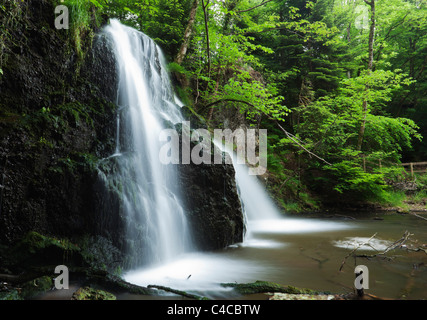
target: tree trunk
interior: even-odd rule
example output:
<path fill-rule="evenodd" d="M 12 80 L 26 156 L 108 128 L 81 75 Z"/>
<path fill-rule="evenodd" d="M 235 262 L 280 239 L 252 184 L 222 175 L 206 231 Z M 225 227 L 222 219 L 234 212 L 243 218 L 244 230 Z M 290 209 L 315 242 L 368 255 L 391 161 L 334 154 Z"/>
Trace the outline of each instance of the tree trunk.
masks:
<path fill-rule="evenodd" d="M 184 60 L 189 46 L 192 33 L 195 21 L 197 9 L 198 8 L 199 0 L 194 0 L 193 5 L 190 11 L 189 20 L 186 29 L 185 29 L 183 41 L 178 53 L 175 58 L 174 62 L 181 65 Z M 185 88 L 189 86 L 189 81 L 186 75 L 182 73 L 175 72 L 175 76 L 181 85 L 181 87 Z"/>
<path fill-rule="evenodd" d="M 204 16 L 204 20 L 206 37 L 207 52 L 208 64 L 208 76 L 210 77 L 211 66 L 210 49 L 209 31 L 208 22 L 208 14 L 207 9 L 210 0 L 206 1 L 206 5 L 204 0 L 202 0 L 202 4 Z"/>
<path fill-rule="evenodd" d="M 183 61 L 187 52 L 189 46 L 190 40 L 193 30 L 196 14 L 199 2 L 199 0 L 194 0 L 192 7 L 190 12 L 189 19 L 186 29 L 185 29 L 183 42 L 175 59 L 175 63 L 181 64 Z"/>
<path fill-rule="evenodd" d="M 368 1 L 364 0 L 371 8 L 371 21 L 369 39 L 369 49 L 368 70 L 368 74 L 370 74 L 373 68 L 374 56 L 374 46 L 375 30 L 376 26 L 375 21 L 375 0 Z M 366 125 L 366 121 L 368 110 L 368 101 L 364 99 L 362 108 L 363 112 L 363 117 L 359 132 L 357 148 L 358 151 L 361 151 Z M 365 87 L 365 91 L 369 91 L 369 87 L 367 84 Z"/>

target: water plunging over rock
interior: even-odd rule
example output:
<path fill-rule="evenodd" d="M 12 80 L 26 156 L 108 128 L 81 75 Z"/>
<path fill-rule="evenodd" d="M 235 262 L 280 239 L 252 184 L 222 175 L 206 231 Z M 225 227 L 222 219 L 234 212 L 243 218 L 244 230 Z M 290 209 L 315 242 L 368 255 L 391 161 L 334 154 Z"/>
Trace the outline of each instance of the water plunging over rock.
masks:
<path fill-rule="evenodd" d="M 116 153 L 104 161 L 109 169 L 99 171 L 111 194 L 119 198 L 119 211 L 124 220 L 126 235 L 126 249 L 134 260 L 128 267 L 166 262 L 183 253 L 198 249 L 218 249 L 243 240 L 244 222 L 234 179 L 234 169 L 232 165 L 165 165 L 158 159 L 162 144 L 159 139 L 161 131 L 172 124 L 178 124 L 184 121 L 167 72 L 164 58 L 161 50 L 151 39 L 144 34 L 121 24 L 117 20 L 113 20 L 105 29 L 105 33 L 112 42 L 116 57 L 119 82 L 117 103 L 119 107 L 117 122 L 117 140 Z"/>
<path fill-rule="evenodd" d="M 121 24 L 117 20 L 113 20 L 105 29 L 105 33 L 112 39 L 117 62 L 117 71 L 119 76 L 118 97 L 120 130 L 117 141 L 116 154 L 110 159 L 118 164 L 115 174 L 106 178 L 117 187 L 122 201 L 122 213 L 126 222 L 127 248 L 136 259 L 136 264 L 164 261 L 190 249 L 191 243 L 187 222 L 177 186 L 177 177 L 173 166 L 162 165 L 158 158 L 160 147 L 159 137 L 164 119 L 175 123 L 181 120 L 180 112 L 174 102 L 174 96 L 168 75 L 165 70 L 165 62 L 160 48 L 147 36 Z"/>

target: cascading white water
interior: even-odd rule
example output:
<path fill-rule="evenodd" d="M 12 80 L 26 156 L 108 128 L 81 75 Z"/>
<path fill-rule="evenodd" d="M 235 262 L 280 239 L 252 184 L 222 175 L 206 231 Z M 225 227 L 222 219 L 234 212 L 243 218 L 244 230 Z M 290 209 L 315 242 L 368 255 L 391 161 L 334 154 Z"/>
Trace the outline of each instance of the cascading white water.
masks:
<path fill-rule="evenodd" d="M 177 288 L 225 290 L 218 286 L 218 282 L 252 281 L 271 267 L 251 261 L 249 265 L 246 259 L 225 257 L 220 253 L 192 253 L 191 232 L 187 226 L 185 211 L 180 201 L 176 170 L 173 165 L 163 165 L 159 158 L 161 146 L 159 137 L 166 121 L 175 124 L 183 121 L 179 108 L 180 104 L 174 95 L 161 50 L 151 39 L 142 33 L 121 24 L 116 20 L 111 20 L 110 25 L 105 28 L 105 33 L 112 42 L 116 56 L 119 82 L 117 103 L 119 107 L 117 122 L 116 153 L 109 158 L 115 169 L 109 177 L 104 176 L 105 182 L 119 193 L 122 201 L 122 212 L 127 224 L 127 246 L 130 254 L 136 258 L 133 264 L 126 266 L 134 270 L 127 272 L 124 276 L 127 281 L 141 285 L 156 284 L 165 284 Z M 289 233 L 334 230 L 346 227 L 338 223 L 325 223 L 321 221 L 306 221 L 286 218 L 281 215 L 261 184 L 252 176 L 248 176 L 248 168 L 244 165 L 235 165 L 236 179 L 248 223 L 249 235 L 241 247 L 271 248 L 284 245 L 269 239 L 256 238 L 256 233 Z"/>
<path fill-rule="evenodd" d="M 306 219 L 290 218 L 281 213 L 264 187 L 257 177 L 249 174 L 249 168 L 244 164 L 239 164 L 243 161 L 237 161 L 237 154 L 223 145 L 218 141 L 214 141 L 215 145 L 220 149 L 228 153 L 231 157 L 235 171 L 236 183 L 238 187 L 243 210 L 246 217 L 247 233 L 245 239 L 246 243 L 253 242 L 254 238 L 254 233 L 294 233 L 317 232 L 323 232 L 345 228 L 344 224 L 340 223 L 323 221 L 318 219 Z"/>
<path fill-rule="evenodd" d="M 109 25 L 105 28 L 105 33 L 111 40 L 116 57 L 119 83 L 118 92 L 118 100 L 119 112 L 117 120 L 117 142 L 115 158 L 117 162 L 118 172 L 113 178 L 121 191 L 123 203 L 123 210 L 127 224 L 128 249 L 137 259 L 138 263 L 148 263 L 165 262 L 191 248 L 190 233 L 188 229 L 184 209 L 180 201 L 179 191 L 176 187 L 177 178 L 174 166 L 163 165 L 159 159 L 160 144 L 159 136 L 165 122 L 180 123 L 182 119 L 165 66 L 165 60 L 159 47 L 146 35 L 122 24 L 116 20 L 111 20 Z"/>

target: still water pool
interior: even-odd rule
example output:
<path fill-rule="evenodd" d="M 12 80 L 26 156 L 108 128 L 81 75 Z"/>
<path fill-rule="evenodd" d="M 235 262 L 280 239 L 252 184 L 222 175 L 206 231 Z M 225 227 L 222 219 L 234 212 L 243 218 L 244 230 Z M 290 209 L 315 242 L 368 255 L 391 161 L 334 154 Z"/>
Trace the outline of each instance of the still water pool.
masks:
<path fill-rule="evenodd" d="M 216 252 L 188 254 L 161 266 L 127 272 L 124 276 L 125 280 L 138 285 L 161 285 L 213 298 L 238 298 L 228 289 L 221 287 L 219 283 L 232 282 L 243 283 L 259 280 L 275 282 L 280 284 L 336 293 L 344 293 L 353 292 L 354 282 L 354 269 L 356 265 L 366 265 L 369 270 L 369 290 L 365 291 L 380 297 L 395 299 L 427 299 L 427 255 L 423 252 L 411 252 L 402 248 L 389 251 L 386 256 L 392 259 L 372 258 L 374 259 L 348 257 L 341 272 L 340 268 L 345 257 L 356 247 L 360 247 L 355 253 L 371 255 L 382 252 L 408 231 L 412 234 L 406 244 L 418 247 L 427 243 L 427 222 L 412 215 L 388 214 L 352 214 L 355 219 L 319 218 L 289 218 L 258 220 L 249 221 L 248 234 L 244 242 Z M 360 246 L 375 235 L 367 245 Z"/>

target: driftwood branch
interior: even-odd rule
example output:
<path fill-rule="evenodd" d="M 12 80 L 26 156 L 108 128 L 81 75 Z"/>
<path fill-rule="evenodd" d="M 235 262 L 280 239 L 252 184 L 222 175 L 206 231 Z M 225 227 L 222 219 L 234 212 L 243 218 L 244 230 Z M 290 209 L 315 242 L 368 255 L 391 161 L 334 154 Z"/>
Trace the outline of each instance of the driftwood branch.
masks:
<path fill-rule="evenodd" d="M 339 269 L 340 273 L 341 272 L 345 264 L 347 259 L 352 255 L 361 247 L 364 245 L 365 245 L 375 237 L 377 233 L 374 234 L 374 235 L 369 238 L 366 242 L 362 243 L 351 251 L 347 256 L 345 256 Z"/>
<path fill-rule="evenodd" d="M 415 213 L 409 213 L 412 215 L 421 219 L 426 220 L 427 220 L 427 218 L 421 216 Z"/>
<path fill-rule="evenodd" d="M 398 249 L 405 249 L 412 252 L 419 252 L 421 251 L 427 254 L 427 247 L 422 247 L 420 246 L 415 248 L 411 248 L 405 245 L 405 244 L 413 234 L 412 235 L 409 231 L 405 231 L 401 238 L 395 241 L 390 245 L 382 252 L 377 253 L 369 255 L 365 254 L 355 254 L 356 251 L 361 247 L 368 244 L 370 240 L 376 236 L 375 234 L 368 240 L 364 243 L 361 244 L 350 252 L 344 259 L 339 270 L 341 271 L 348 257 L 352 256 L 356 258 L 365 258 L 370 259 L 378 257 L 391 260 L 395 257 L 387 257 L 386 254 L 393 250 Z"/>

